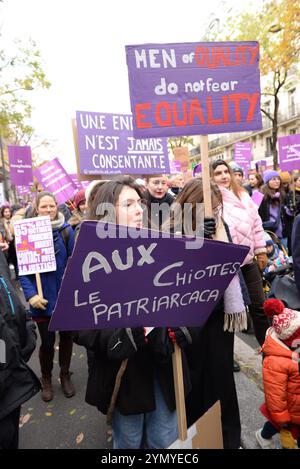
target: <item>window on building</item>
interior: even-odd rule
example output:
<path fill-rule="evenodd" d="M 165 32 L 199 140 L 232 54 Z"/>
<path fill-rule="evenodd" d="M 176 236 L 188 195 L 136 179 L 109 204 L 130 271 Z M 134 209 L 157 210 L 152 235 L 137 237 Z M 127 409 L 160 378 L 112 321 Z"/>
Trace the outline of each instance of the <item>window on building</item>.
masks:
<path fill-rule="evenodd" d="M 272 154 L 271 141 L 272 141 L 271 137 L 266 137 L 266 156 L 271 156 Z"/>
<path fill-rule="evenodd" d="M 289 108 L 289 117 L 291 117 L 295 115 L 296 113 L 296 89 L 294 88 L 290 90 L 289 90 L 288 94 Z"/>
<path fill-rule="evenodd" d="M 253 143 L 253 147 L 256 148 L 256 136 L 254 136 L 252 140 Z"/>
<path fill-rule="evenodd" d="M 271 101 L 267 101 L 264 105 L 264 108 L 266 112 L 270 114 L 271 112 Z"/>
<path fill-rule="evenodd" d="M 293 128 L 294 129 L 290 129 L 289 132 L 290 135 L 293 135 L 297 133 L 297 129 Z"/>
<path fill-rule="evenodd" d="M 230 151 L 230 155 L 232 160 L 234 159 L 234 149 L 233 147 Z"/>

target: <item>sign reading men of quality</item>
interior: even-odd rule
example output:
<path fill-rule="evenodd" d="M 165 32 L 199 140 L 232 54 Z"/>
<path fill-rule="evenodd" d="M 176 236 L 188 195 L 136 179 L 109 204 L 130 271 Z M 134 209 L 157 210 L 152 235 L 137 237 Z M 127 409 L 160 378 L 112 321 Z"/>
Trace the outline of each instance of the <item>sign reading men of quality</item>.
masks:
<path fill-rule="evenodd" d="M 137 139 L 133 138 L 132 123 L 132 115 L 105 114 L 101 113 L 76 111 L 76 121 L 78 137 L 78 145 L 80 165 L 80 173 L 85 175 L 106 174 L 153 174 L 170 173 L 167 145 L 167 140 L 163 138 Z"/>
<path fill-rule="evenodd" d="M 249 251 L 248 247 L 216 241 L 204 240 L 203 248 L 196 250 L 186 249 L 186 238 L 177 238 L 168 234 L 168 238 L 162 238 L 160 233 L 144 229 L 136 230 L 95 221 L 85 221 L 82 225 L 73 255 L 69 260 L 50 325 L 50 330 L 67 330 L 96 329 L 116 327 L 161 326 L 202 326 L 218 302 Z M 106 231 L 111 237 L 102 238 Z M 112 231 L 116 229 L 114 237 Z M 97 234 L 101 233 L 101 240 Z"/>
<path fill-rule="evenodd" d="M 257 42 L 221 42 L 215 43 L 151 44 L 126 46 L 127 62 L 129 74 L 129 84 L 134 126 L 134 136 L 138 138 L 143 137 L 223 133 L 262 129 L 262 121 L 260 107 L 259 47 Z"/>
<path fill-rule="evenodd" d="M 56 265 L 51 222 L 49 216 L 40 216 L 42 217 L 30 218 L 18 221 L 14 224 L 16 248 L 19 271 L 19 275 L 25 275 L 45 272 L 56 271 Z"/>

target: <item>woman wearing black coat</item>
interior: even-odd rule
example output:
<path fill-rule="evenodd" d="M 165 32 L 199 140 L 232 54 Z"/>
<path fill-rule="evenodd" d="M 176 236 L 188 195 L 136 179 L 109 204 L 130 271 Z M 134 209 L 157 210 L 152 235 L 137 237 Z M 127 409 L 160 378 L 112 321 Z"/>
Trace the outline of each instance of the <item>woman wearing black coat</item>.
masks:
<path fill-rule="evenodd" d="M 36 341 L 35 325 L 28 315 L 17 294 L 10 280 L 7 262 L 2 251 L 0 249 L 0 368 L 0 449 L 18 449 L 19 421 L 21 405 L 37 393 L 40 389 L 40 382 L 33 372 L 26 363 L 29 359 L 35 347 Z"/>

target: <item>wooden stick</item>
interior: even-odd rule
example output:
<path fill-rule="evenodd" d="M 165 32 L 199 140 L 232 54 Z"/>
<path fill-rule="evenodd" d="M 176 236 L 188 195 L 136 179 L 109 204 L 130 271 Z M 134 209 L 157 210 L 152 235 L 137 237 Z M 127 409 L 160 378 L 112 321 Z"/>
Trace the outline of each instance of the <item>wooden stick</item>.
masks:
<path fill-rule="evenodd" d="M 174 352 L 172 356 L 173 368 L 174 381 L 175 393 L 176 405 L 178 424 L 178 431 L 179 439 L 183 441 L 187 439 L 187 423 L 186 419 L 185 398 L 184 391 L 183 378 L 182 361 L 181 350 L 175 342 L 174 347 Z"/>
<path fill-rule="evenodd" d="M 43 293 L 41 280 L 40 273 L 37 273 L 35 274 L 36 278 L 36 282 L 37 286 L 38 294 L 42 299 L 43 297 Z"/>
<path fill-rule="evenodd" d="M 208 143 L 208 135 L 201 135 L 200 138 L 201 157 L 202 171 L 203 191 L 204 205 L 205 217 L 212 217 L 213 215 L 212 205 L 211 198 L 210 173 L 209 168 Z"/>

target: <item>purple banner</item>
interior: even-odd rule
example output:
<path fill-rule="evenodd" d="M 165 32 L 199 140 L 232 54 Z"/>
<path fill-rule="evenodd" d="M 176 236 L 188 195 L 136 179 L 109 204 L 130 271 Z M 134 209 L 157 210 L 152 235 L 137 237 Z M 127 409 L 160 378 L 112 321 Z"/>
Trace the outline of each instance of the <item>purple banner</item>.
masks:
<path fill-rule="evenodd" d="M 133 116 L 134 134 L 136 138 L 147 137 L 192 135 L 236 132 L 250 130 L 262 129 L 260 103 L 259 42 L 226 42 L 208 43 L 156 44 L 132 45 L 126 47 L 131 106 Z"/>
<path fill-rule="evenodd" d="M 42 217 L 30 218 L 18 221 L 14 223 L 15 239 L 18 264 L 19 271 L 19 275 L 26 275 L 30 274 L 54 271 L 56 270 L 56 263 L 53 240 L 52 228 L 50 218 L 49 216 L 44 216 Z"/>
<path fill-rule="evenodd" d="M 76 111 L 76 120 L 78 139 L 78 145 L 80 165 L 80 174 L 92 175 L 103 174 L 153 174 L 170 173 L 167 144 L 167 138 L 136 139 L 133 137 L 132 124 L 132 115 L 126 115 L 110 114 Z"/>
<path fill-rule="evenodd" d="M 263 194 L 259 191 L 258 190 L 254 190 L 252 193 L 251 197 L 254 203 L 255 203 L 259 208 L 261 204 L 263 199 L 264 199 L 264 194 Z"/>
<path fill-rule="evenodd" d="M 267 168 L 267 164 L 266 160 L 260 160 L 255 163 L 256 172 L 262 174 L 263 174 L 263 173 Z"/>
<path fill-rule="evenodd" d="M 31 150 L 31 146 L 20 146 L 8 145 L 8 151 L 10 170 L 10 178 L 13 185 L 28 185 L 33 182 L 32 159 Z"/>
<path fill-rule="evenodd" d="M 24 195 L 29 194 L 29 186 L 23 186 L 21 185 L 19 186 L 20 185 L 16 186 L 16 189 L 19 195 L 19 196 L 23 196 Z"/>
<path fill-rule="evenodd" d="M 234 160 L 237 165 L 243 168 L 246 178 L 248 175 L 248 169 L 250 168 L 252 156 L 252 144 L 247 142 L 238 142 L 234 144 Z"/>
<path fill-rule="evenodd" d="M 63 167 L 57 158 L 56 158 L 42 165 L 34 170 L 34 175 L 42 186 L 44 190 L 52 192 L 56 199 L 59 205 L 70 199 L 74 198 L 74 193 L 78 190 L 77 187 L 70 176 L 68 175 Z"/>
<path fill-rule="evenodd" d="M 280 162 L 280 167 L 281 171 L 289 171 L 296 170 L 300 169 L 300 134 L 295 134 L 284 137 L 278 137 L 279 152 Z"/>
<path fill-rule="evenodd" d="M 170 174 L 174 174 L 179 173 L 182 171 L 181 168 L 181 162 L 176 160 L 171 160 L 169 161 L 170 167 Z"/>
<path fill-rule="evenodd" d="M 82 189 L 82 183 L 78 180 L 78 176 L 77 173 L 71 173 L 73 174 L 69 174 L 69 175 L 73 181 L 76 186 L 78 190 Z"/>
<path fill-rule="evenodd" d="M 196 177 L 202 174 L 202 167 L 201 163 L 197 164 L 193 169 L 193 177 Z"/>
<path fill-rule="evenodd" d="M 172 236 L 161 238 L 161 233 L 143 229 L 138 231 L 97 221 L 84 221 L 81 227 L 73 255 L 69 260 L 50 325 L 48 330 L 72 330 L 148 326 L 202 326 L 220 299 L 249 250 L 244 246 L 208 240 L 201 240 L 202 249 L 186 249 L 186 239 Z"/>

